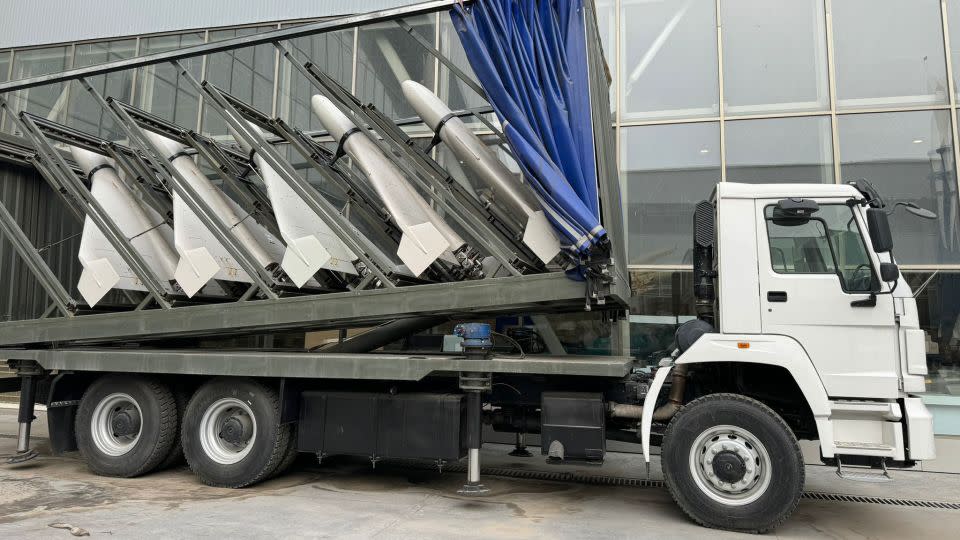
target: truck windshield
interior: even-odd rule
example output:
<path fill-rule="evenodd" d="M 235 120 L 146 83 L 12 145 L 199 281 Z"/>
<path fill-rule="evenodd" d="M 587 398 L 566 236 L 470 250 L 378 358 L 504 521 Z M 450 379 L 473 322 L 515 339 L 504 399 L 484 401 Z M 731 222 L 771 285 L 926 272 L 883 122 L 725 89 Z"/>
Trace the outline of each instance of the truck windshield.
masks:
<path fill-rule="evenodd" d="M 837 274 L 845 292 L 871 292 L 874 283 L 872 267 L 861 232 L 850 207 L 843 204 L 823 204 L 812 218 L 793 218 L 780 216 L 775 205 L 766 206 L 765 212 L 772 268 L 776 273 L 821 274 Z"/>

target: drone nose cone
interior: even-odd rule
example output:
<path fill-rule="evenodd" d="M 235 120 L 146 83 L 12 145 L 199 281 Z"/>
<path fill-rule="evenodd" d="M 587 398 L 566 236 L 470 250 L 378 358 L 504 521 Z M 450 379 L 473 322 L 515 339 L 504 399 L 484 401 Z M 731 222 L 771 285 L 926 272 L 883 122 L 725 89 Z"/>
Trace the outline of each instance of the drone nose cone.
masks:
<path fill-rule="evenodd" d="M 448 106 L 427 88 L 413 80 L 408 80 L 403 82 L 401 86 L 405 97 L 410 104 L 431 130 L 436 130 L 442 118 L 451 112 Z"/>
<path fill-rule="evenodd" d="M 334 139 L 339 139 L 346 132 L 356 126 L 353 122 L 346 116 L 326 97 L 319 95 L 314 95 L 311 99 L 311 106 L 321 123 Z"/>

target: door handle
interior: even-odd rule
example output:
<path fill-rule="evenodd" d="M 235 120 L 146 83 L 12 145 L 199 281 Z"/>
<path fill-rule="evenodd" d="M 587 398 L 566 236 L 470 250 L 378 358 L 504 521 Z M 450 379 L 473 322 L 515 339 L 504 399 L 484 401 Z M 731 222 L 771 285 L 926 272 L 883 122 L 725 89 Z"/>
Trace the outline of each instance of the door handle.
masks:
<path fill-rule="evenodd" d="M 768 291 L 767 296 L 767 300 L 770 302 L 786 302 L 788 298 L 787 292 L 783 291 Z"/>

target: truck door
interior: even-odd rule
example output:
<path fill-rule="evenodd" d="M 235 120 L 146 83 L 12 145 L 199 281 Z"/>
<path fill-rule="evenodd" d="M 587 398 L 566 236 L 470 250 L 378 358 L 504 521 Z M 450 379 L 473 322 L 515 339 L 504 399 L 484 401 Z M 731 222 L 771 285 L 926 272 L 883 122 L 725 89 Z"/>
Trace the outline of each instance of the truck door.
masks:
<path fill-rule="evenodd" d="M 819 209 L 809 218 L 786 217 L 777 207 L 778 200 L 758 200 L 756 205 L 761 316 L 763 334 L 778 334 L 793 337 L 803 346 L 818 372 L 830 397 L 897 398 L 899 387 L 897 331 L 892 296 L 888 294 L 870 295 L 871 291 L 886 291 L 888 287 L 877 280 L 878 259 L 867 247 L 866 228 L 859 215 L 841 199 L 818 199 Z"/>

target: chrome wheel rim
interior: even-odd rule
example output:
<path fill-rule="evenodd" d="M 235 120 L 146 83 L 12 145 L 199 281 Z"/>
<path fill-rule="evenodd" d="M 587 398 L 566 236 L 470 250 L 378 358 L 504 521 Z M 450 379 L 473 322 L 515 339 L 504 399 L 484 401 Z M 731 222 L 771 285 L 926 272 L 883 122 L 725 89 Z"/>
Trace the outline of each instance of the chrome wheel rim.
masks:
<path fill-rule="evenodd" d="M 694 481 L 703 492 L 712 499 L 724 505 L 741 506 L 755 502 L 768 488 L 771 480 L 772 464 L 769 454 L 757 437 L 743 427 L 728 425 L 713 426 L 702 432 L 696 439 L 691 448 L 689 464 Z"/>
<path fill-rule="evenodd" d="M 233 464 L 241 461 L 249 454 L 254 444 L 257 430 L 257 423 L 251 408 L 247 403 L 239 399 L 230 397 L 221 399 L 213 403 L 205 410 L 201 419 L 199 437 L 201 445 L 206 455 L 217 463 L 225 465 Z"/>
<path fill-rule="evenodd" d="M 109 456 L 116 457 L 121 456 L 131 451 L 136 445 L 142 433 L 142 412 L 138 403 L 130 395 L 123 393 L 113 393 L 105 397 L 97 404 L 91 419 L 91 431 L 93 442 L 99 451 Z"/>

